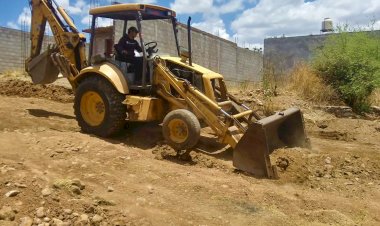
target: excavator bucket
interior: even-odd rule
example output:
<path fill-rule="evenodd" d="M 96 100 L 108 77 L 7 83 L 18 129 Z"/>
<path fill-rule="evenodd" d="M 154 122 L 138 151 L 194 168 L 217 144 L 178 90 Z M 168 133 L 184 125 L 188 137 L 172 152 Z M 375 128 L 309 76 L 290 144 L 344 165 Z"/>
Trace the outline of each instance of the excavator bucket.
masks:
<path fill-rule="evenodd" d="M 260 120 L 250 125 L 245 133 L 237 144 L 233 153 L 233 164 L 236 168 L 260 177 L 277 178 L 277 173 L 276 166 L 272 166 L 269 155 L 277 148 L 286 147 L 309 147 L 309 141 L 306 136 L 302 114 L 298 108 L 291 108 L 284 111 Z"/>
<path fill-rule="evenodd" d="M 51 55 L 54 51 L 54 49 L 49 49 L 44 52 L 31 60 L 31 61 L 27 62 L 26 67 L 27 72 L 31 76 L 33 83 L 38 84 L 48 84 L 52 83 L 58 78 L 59 72 L 58 68 L 55 66 L 51 58 Z"/>

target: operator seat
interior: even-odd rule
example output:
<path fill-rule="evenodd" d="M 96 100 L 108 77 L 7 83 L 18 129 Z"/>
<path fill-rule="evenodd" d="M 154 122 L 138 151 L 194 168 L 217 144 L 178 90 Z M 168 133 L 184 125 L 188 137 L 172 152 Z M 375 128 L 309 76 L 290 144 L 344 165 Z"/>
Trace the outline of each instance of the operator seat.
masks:
<path fill-rule="evenodd" d="M 117 44 L 114 45 L 115 53 L 115 59 L 118 64 L 120 68 L 123 72 L 126 77 L 128 82 L 132 85 L 131 88 L 132 90 L 134 85 L 140 86 L 139 85 L 138 83 L 137 85 L 135 80 L 136 78 L 136 73 L 135 64 L 129 62 L 125 55 L 122 54 L 122 51 L 119 45 Z M 150 84 L 151 79 L 150 76 L 147 76 L 146 79 L 146 83 L 149 84 Z M 151 75 L 150 74 L 150 69 L 148 66 L 147 70 L 147 74 Z M 125 66 L 123 66 L 123 63 L 125 63 Z"/>

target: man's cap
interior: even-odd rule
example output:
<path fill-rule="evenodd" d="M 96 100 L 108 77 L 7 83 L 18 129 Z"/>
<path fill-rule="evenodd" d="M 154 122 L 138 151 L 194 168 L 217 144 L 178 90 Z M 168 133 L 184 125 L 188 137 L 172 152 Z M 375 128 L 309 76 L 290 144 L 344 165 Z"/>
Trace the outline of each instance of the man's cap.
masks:
<path fill-rule="evenodd" d="M 132 28 L 131 26 L 128 30 L 128 33 L 133 32 L 139 33 L 138 29 L 137 28 L 132 26 Z"/>

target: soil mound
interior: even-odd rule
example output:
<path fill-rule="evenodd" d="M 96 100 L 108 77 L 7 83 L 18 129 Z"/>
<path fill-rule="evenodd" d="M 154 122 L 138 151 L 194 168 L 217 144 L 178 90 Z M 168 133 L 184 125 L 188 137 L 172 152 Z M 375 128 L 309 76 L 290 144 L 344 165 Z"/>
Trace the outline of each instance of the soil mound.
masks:
<path fill-rule="evenodd" d="M 72 90 L 64 87 L 53 85 L 37 85 L 30 82 L 12 79 L 8 79 L 0 82 L 0 95 L 13 96 L 42 98 L 65 103 L 72 102 L 74 97 Z"/>

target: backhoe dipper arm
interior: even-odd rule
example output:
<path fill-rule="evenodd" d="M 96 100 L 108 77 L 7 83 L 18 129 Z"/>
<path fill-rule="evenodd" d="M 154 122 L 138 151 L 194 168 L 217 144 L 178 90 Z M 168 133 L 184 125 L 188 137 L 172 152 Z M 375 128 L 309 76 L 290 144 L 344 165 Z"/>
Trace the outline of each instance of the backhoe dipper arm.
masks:
<path fill-rule="evenodd" d="M 69 61 L 72 75 L 75 76 L 83 68 L 87 65 L 85 50 L 85 36 L 79 33 L 73 22 L 63 9 L 53 0 L 29 0 L 32 12 L 31 37 L 31 51 L 30 58 L 27 59 L 26 64 L 30 62 L 41 53 L 41 48 L 45 30 L 46 22 L 48 22 L 50 26 L 60 53 L 62 55 Z M 62 22 L 61 16 L 63 20 Z"/>

